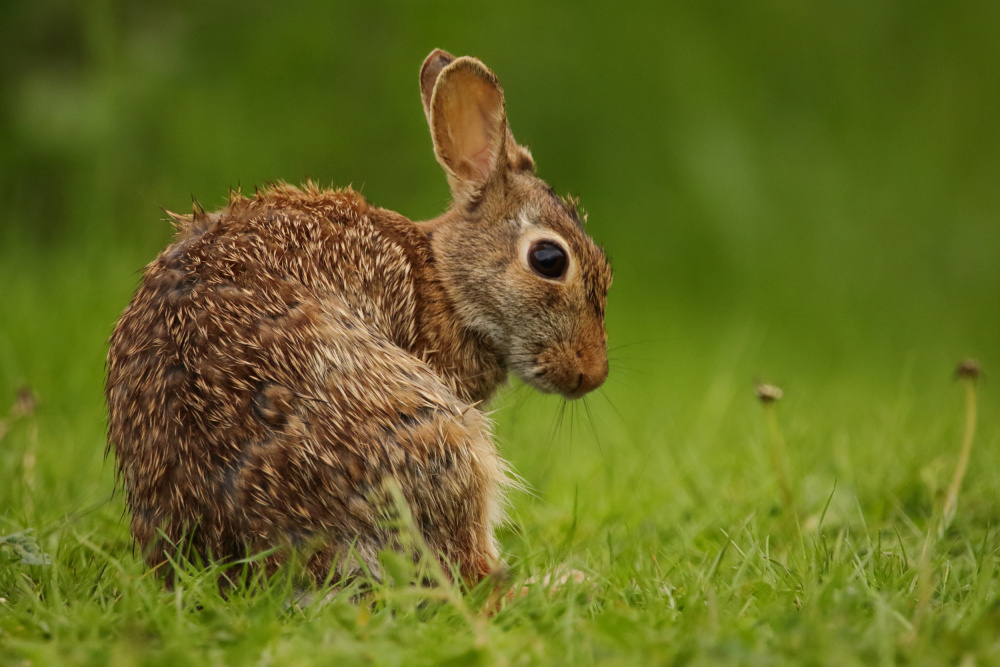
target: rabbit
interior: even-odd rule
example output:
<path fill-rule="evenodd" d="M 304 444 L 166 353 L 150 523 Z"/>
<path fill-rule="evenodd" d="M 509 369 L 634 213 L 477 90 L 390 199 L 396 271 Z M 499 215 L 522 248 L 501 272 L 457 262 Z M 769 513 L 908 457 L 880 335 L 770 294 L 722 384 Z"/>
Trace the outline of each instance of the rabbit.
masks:
<path fill-rule="evenodd" d="M 423 539 L 453 574 L 472 586 L 503 565 L 493 531 L 504 519 L 505 498 L 516 477 L 498 452 L 484 407 L 511 374 L 540 391 L 575 399 L 600 386 L 608 374 L 605 309 L 612 273 L 603 251 L 587 234 L 575 202 L 558 197 L 537 175 L 530 151 L 514 141 L 506 117 L 504 93 L 495 76 L 480 60 L 435 50 L 424 61 L 419 76 L 421 97 L 437 160 L 445 172 L 454 201 L 440 217 L 421 223 L 372 205 L 353 189 L 327 190 L 314 186 L 270 185 L 249 197 L 234 191 L 222 211 L 170 215 L 177 229 L 175 239 L 150 265 L 110 337 L 107 361 L 108 451 L 116 454 L 116 485 L 124 487 L 132 536 L 152 568 L 178 557 L 230 562 L 270 549 L 266 567 L 278 567 L 292 548 L 307 552 L 307 570 L 321 582 L 332 573 L 377 572 L 379 551 L 400 548 L 398 536 L 386 521 L 390 485 L 399 490 Z"/>

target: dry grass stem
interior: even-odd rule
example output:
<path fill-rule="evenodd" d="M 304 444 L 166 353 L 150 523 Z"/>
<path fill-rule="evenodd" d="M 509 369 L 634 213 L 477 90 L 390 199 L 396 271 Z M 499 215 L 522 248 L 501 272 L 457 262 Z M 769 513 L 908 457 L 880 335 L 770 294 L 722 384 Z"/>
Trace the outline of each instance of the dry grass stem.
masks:
<path fill-rule="evenodd" d="M 964 383 L 966 391 L 966 410 L 964 434 L 958 460 L 953 478 L 947 492 L 938 534 L 939 539 L 949 527 L 955 515 L 957 508 L 958 496 L 968 465 L 975 434 L 977 413 L 976 382 L 979 376 L 979 364 L 973 358 L 960 363 L 954 375 Z"/>
<path fill-rule="evenodd" d="M 787 457 L 787 450 L 784 438 L 776 414 L 775 404 L 784 394 L 779 387 L 770 384 L 758 383 L 755 388 L 755 392 L 763 408 L 769 431 L 769 458 L 779 486 L 785 508 L 789 510 L 794 510 L 794 497 L 785 464 Z"/>

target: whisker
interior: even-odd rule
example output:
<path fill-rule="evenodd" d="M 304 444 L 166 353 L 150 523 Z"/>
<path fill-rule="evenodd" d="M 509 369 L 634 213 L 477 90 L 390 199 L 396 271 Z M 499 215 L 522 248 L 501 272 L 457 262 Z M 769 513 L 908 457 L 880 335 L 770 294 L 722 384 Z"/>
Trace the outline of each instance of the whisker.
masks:
<path fill-rule="evenodd" d="M 575 401 L 572 402 L 566 401 L 569 405 L 570 418 L 569 423 L 569 436 L 571 447 L 574 440 L 574 428 L 577 421 L 577 406 Z"/>
<path fill-rule="evenodd" d="M 653 376 L 652 371 L 648 370 L 651 363 L 647 361 L 642 364 L 643 368 L 637 368 L 626 364 L 622 364 L 620 360 L 609 358 L 609 364 L 613 364 L 613 369 L 614 373 L 609 373 L 609 379 L 620 373 L 625 373 L 644 378 L 648 378 Z"/>
<path fill-rule="evenodd" d="M 653 338 L 651 339 L 647 339 L 625 343 L 608 348 L 608 353 L 615 351 L 639 345 L 644 345 L 654 343 L 662 343 L 669 342 L 669 339 L 665 338 Z"/>
<path fill-rule="evenodd" d="M 565 410 L 567 402 L 564 398 L 560 404 L 559 408 L 557 409 L 555 418 L 554 419 L 553 428 L 550 434 L 549 440 L 550 444 L 555 441 L 558 434 L 561 430 L 563 421 L 565 414 Z"/>
<path fill-rule="evenodd" d="M 654 361 L 654 357 L 621 356 L 620 356 L 608 354 L 608 360 L 619 361 L 636 361 L 644 363 L 649 363 Z"/>
<path fill-rule="evenodd" d="M 516 400 L 512 408 L 511 426 L 515 428 L 519 421 L 519 416 L 521 413 L 521 409 L 527 401 L 532 395 L 531 391 L 526 391 L 530 386 L 526 384 L 520 384 L 516 389 L 509 394 L 508 397 Z"/>
<path fill-rule="evenodd" d="M 624 416 L 618 409 L 611 399 L 603 389 L 604 388 L 598 388 L 597 393 L 600 396 L 605 400 L 618 416 L 622 421 L 624 423 L 628 423 Z"/>
<path fill-rule="evenodd" d="M 586 397 L 583 398 L 583 407 L 592 431 L 596 443 L 602 459 L 606 467 L 609 464 L 603 448 L 592 412 L 591 407 Z"/>

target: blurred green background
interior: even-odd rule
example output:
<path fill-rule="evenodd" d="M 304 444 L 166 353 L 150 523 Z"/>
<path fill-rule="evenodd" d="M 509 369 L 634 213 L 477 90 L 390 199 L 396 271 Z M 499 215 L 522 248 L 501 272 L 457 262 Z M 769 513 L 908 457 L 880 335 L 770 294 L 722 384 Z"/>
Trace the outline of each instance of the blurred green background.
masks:
<path fill-rule="evenodd" d="M 417 71 L 432 47 L 478 56 L 498 74 L 506 92 L 514 136 L 532 148 L 541 174 L 560 192 L 581 196 L 593 235 L 608 249 L 617 272 L 608 310 L 614 361 L 607 391 L 628 428 L 640 415 L 697 429 L 720 417 L 735 391 L 749 394 L 754 377 L 780 382 L 791 395 L 832 398 L 821 389 L 834 381 L 842 401 L 889 400 L 904 384 L 916 398 L 925 379 L 948 391 L 947 373 L 962 356 L 980 356 L 987 370 L 1000 367 L 1000 4 L 872 1 L 829 2 L 561 3 L 320 2 L 161 2 L 20 0 L 4 5 L 0 36 L 0 397 L 7 406 L 22 383 L 34 386 L 58 434 L 81 434 L 58 451 L 78 452 L 80 470 L 100 470 L 104 342 L 146 264 L 169 241 L 171 229 L 159 207 L 186 213 L 194 197 L 210 209 L 224 204 L 228 189 L 310 178 L 324 185 L 355 185 L 373 202 L 420 220 L 437 215 L 449 202 L 445 180 L 433 157 L 418 94 Z M 514 418 L 501 414 L 508 439 L 521 441 Z"/>

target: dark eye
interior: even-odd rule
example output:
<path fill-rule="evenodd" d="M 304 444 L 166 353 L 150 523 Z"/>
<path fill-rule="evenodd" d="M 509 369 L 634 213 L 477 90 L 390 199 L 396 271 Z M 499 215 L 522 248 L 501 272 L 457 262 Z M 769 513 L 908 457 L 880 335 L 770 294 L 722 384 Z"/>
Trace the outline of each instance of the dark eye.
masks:
<path fill-rule="evenodd" d="M 528 258 L 531 266 L 540 276 L 551 279 L 558 279 L 564 275 L 567 265 L 567 256 L 565 251 L 557 244 L 551 241 L 538 241 L 529 248 Z"/>

